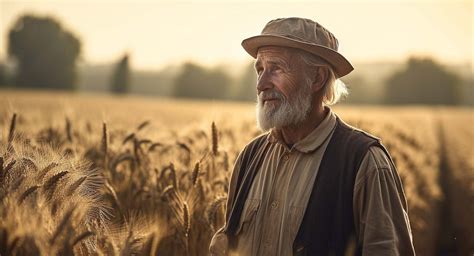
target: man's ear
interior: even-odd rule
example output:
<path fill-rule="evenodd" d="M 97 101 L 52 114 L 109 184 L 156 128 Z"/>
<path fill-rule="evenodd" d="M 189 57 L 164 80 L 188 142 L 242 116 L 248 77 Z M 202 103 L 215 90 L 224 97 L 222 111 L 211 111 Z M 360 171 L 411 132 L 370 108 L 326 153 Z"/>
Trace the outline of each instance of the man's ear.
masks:
<path fill-rule="evenodd" d="M 327 82 L 329 78 L 329 71 L 327 67 L 318 67 L 317 70 L 318 71 L 314 73 L 313 78 L 313 82 L 312 86 L 313 92 L 319 92 L 324 86 Z"/>

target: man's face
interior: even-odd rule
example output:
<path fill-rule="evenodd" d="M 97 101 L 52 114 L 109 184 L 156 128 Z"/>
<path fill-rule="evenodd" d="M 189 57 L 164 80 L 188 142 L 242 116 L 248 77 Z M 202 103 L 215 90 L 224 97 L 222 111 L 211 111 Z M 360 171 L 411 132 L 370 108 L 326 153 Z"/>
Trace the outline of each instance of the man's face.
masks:
<path fill-rule="evenodd" d="M 255 67 L 257 74 L 257 92 L 258 96 L 257 109 L 257 121 L 258 125 L 262 130 L 266 131 L 272 128 L 279 128 L 296 125 L 305 120 L 311 110 L 313 93 L 311 87 L 305 76 L 305 65 L 298 55 L 294 54 L 296 50 L 289 48 L 269 46 L 260 48 L 258 51 Z"/>

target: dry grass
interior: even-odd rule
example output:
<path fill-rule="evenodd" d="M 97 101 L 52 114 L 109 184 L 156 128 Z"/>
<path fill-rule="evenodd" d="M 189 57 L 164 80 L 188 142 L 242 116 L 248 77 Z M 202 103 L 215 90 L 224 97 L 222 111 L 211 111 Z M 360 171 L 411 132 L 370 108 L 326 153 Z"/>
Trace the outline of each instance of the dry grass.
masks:
<path fill-rule="evenodd" d="M 0 143 L 0 255 L 42 254 L 81 255 L 207 255 L 207 248 L 212 235 L 222 224 L 231 166 L 242 147 L 258 134 L 253 118 L 253 105 L 220 103 L 157 101 L 134 98 L 116 99 L 105 97 L 88 98 L 67 95 L 58 109 L 56 96 L 43 95 L 37 99 L 27 93 L 6 93 L 0 96 L 0 123 L 3 131 Z M 447 207 L 453 211 L 459 251 L 471 253 L 474 219 L 471 204 L 474 194 L 473 130 L 465 122 L 472 122 L 472 111 L 451 109 L 339 107 L 334 110 L 346 121 L 380 137 L 393 156 L 405 187 L 416 248 L 419 255 L 433 255 L 439 251 L 438 242 L 444 230 L 443 218 L 449 218 L 441 211 Z M 446 173 L 451 193 L 445 194 L 446 184 L 440 182 Z"/>
<path fill-rule="evenodd" d="M 446 213 L 447 223 L 451 228 L 449 236 L 445 237 L 445 240 L 455 239 L 455 244 L 460 255 L 472 255 L 474 251 L 474 170 L 474 115 L 469 111 L 455 111 L 445 110 L 442 117 L 441 138 L 445 145 L 444 152 L 443 167 L 446 171 L 443 182 L 446 187 L 446 207 L 452 210 Z M 440 240 L 441 243 L 446 243 L 447 241 Z"/>

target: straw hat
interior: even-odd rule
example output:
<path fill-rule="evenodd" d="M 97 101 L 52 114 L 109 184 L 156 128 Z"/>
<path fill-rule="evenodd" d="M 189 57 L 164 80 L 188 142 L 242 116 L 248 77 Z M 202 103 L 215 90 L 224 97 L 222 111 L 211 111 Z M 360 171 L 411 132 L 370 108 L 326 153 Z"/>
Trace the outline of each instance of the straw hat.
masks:
<path fill-rule="evenodd" d="M 346 58 L 338 52 L 338 41 L 332 33 L 316 22 L 306 19 L 293 17 L 291 18 L 282 18 L 273 20 L 267 23 L 260 35 L 248 38 L 242 41 L 242 46 L 252 57 L 256 58 L 258 49 L 263 46 L 279 46 L 297 48 L 309 52 L 322 58 L 330 64 L 335 72 L 337 77 L 342 77 L 350 73 L 354 68 Z"/>

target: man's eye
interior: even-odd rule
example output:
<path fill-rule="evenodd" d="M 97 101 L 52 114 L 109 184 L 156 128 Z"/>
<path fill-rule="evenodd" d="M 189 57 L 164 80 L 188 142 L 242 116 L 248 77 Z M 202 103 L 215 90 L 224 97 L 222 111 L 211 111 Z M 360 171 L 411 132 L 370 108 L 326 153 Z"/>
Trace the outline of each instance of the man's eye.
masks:
<path fill-rule="evenodd" d="M 274 72 L 279 72 L 284 70 L 279 66 L 275 66 L 273 67 L 272 68 L 273 73 Z"/>

